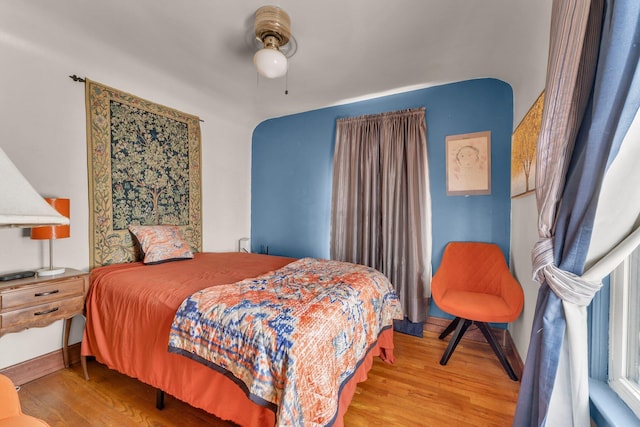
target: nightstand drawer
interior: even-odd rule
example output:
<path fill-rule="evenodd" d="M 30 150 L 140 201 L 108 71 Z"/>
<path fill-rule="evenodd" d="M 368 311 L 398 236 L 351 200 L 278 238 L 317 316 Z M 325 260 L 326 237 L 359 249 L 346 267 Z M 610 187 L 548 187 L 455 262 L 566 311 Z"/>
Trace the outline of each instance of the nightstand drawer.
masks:
<path fill-rule="evenodd" d="M 68 318 L 73 314 L 82 313 L 84 305 L 84 298 L 82 294 L 81 295 L 44 304 L 18 309 L 5 313 L 0 314 L 0 329 L 4 330 L 9 329 L 15 329 L 21 326 L 25 327 L 42 326 L 51 323 L 56 320 Z"/>
<path fill-rule="evenodd" d="M 75 278 L 77 279 L 66 280 L 50 283 L 44 283 L 38 286 L 34 286 L 8 291 L 0 294 L 0 311 L 5 311 L 23 306 L 34 306 L 74 296 L 82 296 L 84 292 L 84 278 Z"/>

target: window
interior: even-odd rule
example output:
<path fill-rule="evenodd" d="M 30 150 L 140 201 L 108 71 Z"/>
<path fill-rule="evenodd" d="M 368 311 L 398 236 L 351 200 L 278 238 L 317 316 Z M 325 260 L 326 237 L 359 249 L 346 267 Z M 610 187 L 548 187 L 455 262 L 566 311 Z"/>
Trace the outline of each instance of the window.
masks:
<path fill-rule="evenodd" d="M 625 402 L 640 418 L 640 278 L 640 248 L 637 248 L 611 275 L 611 288 L 609 362 L 609 385 Z"/>

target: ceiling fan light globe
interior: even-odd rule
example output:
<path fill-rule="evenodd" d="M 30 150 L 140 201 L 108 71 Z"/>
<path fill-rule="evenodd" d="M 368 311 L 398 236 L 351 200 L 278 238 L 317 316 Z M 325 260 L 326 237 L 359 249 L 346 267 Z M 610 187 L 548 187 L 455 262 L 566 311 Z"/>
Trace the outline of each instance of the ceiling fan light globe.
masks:
<path fill-rule="evenodd" d="M 265 48 L 256 52 L 254 56 L 254 63 L 259 74 L 267 78 L 276 78 L 284 76 L 287 71 L 287 59 L 285 55 L 278 50 L 270 48 Z"/>

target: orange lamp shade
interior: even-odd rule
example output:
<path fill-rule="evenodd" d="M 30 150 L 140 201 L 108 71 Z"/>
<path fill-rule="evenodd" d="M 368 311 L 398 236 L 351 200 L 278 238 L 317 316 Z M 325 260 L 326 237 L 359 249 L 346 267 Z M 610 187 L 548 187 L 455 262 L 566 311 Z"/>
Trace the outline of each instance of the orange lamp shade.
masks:
<path fill-rule="evenodd" d="M 31 229 L 31 239 L 57 239 L 70 237 L 70 225 L 60 225 L 56 226 L 47 226 L 35 227 Z M 45 198 L 45 201 L 51 205 L 60 214 L 68 218 L 70 217 L 70 199 L 66 198 Z"/>

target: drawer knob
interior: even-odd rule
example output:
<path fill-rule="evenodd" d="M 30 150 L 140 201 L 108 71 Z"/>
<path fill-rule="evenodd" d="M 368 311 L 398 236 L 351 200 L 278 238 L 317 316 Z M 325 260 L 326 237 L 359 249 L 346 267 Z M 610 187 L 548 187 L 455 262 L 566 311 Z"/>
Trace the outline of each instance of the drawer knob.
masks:
<path fill-rule="evenodd" d="M 59 293 L 59 290 L 54 290 L 45 292 L 37 293 L 33 296 L 38 297 L 46 296 L 54 294 Z"/>
<path fill-rule="evenodd" d="M 59 307 L 56 307 L 48 310 L 37 312 L 34 313 L 35 316 L 39 316 L 49 314 L 59 310 Z"/>

